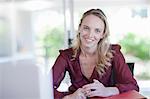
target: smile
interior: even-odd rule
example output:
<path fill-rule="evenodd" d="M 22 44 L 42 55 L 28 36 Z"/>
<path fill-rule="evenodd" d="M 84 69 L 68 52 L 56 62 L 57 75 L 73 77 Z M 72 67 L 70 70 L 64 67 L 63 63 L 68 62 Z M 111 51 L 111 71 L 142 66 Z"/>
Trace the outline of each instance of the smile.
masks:
<path fill-rule="evenodd" d="M 89 39 L 84 39 L 88 42 L 91 42 L 95 40 Z"/>

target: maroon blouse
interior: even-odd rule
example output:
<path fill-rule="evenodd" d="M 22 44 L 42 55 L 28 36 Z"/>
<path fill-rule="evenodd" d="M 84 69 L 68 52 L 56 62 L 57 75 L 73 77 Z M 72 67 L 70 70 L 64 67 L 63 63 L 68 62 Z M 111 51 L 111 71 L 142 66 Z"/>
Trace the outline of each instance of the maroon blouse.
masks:
<path fill-rule="evenodd" d="M 66 95 L 70 94 L 74 92 L 79 88 L 86 84 L 92 83 L 94 78 L 95 79 L 99 80 L 102 84 L 103 82 L 104 86 L 108 87 L 112 85 L 110 80 L 111 78 L 112 67 L 114 68 L 115 74 L 115 79 L 116 83 L 115 86 L 119 89 L 120 93 L 125 92 L 131 90 L 135 90 L 139 91 L 139 88 L 136 81 L 133 77 L 130 71 L 120 50 L 122 48 L 118 45 L 113 45 L 112 44 L 111 49 L 115 51 L 114 56 L 112 60 L 112 66 L 111 66 L 107 69 L 105 74 L 101 77 L 99 75 L 95 68 L 94 70 L 90 78 L 91 79 L 88 79 L 82 74 L 79 60 L 79 56 L 80 52 L 78 52 L 77 57 L 76 56 L 75 60 L 72 60 L 73 51 L 72 48 L 67 49 L 65 50 L 61 50 L 59 55 L 52 69 L 53 69 L 53 81 L 54 93 L 54 97 L 58 99 L 59 98 L 61 98 Z M 65 75 L 65 72 L 68 71 L 70 76 L 72 85 L 69 88 L 69 92 L 59 92 L 56 90 L 59 86 Z"/>

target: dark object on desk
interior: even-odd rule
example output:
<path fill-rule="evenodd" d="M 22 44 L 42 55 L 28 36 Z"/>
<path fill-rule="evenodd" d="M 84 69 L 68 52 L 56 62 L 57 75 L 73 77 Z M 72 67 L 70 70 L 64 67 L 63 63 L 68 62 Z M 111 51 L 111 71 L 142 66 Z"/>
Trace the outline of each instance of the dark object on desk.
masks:
<path fill-rule="evenodd" d="M 95 91 L 95 89 L 91 89 L 91 91 Z"/>
<path fill-rule="evenodd" d="M 113 66 L 112 69 L 111 80 L 111 84 L 112 86 L 115 85 L 115 72 Z M 134 74 L 134 63 L 127 63 L 128 66 L 132 74 L 133 76 Z"/>

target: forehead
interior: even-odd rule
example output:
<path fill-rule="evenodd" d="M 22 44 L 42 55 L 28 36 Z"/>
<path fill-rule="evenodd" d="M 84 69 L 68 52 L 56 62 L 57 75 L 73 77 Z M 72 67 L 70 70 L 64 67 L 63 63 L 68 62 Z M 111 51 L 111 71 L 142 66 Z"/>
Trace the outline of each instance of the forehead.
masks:
<path fill-rule="evenodd" d="M 104 25 L 104 24 L 103 20 L 98 17 L 99 16 L 92 15 L 88 15 L 83 19 L 82 24 L 84 25 L 88 25 L 89 26 L 93 25 L 99 27 L 103 27 Z"/>

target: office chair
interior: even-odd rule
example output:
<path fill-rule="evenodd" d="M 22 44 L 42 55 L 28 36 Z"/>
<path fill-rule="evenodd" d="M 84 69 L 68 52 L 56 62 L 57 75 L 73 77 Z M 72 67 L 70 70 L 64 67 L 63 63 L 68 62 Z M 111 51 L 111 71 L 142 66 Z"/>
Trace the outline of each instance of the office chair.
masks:
<path fill-rule="evenodd" d="M 111 79 L 110 80 L 111 86 L 114 86 L 115 84 L 115 73 L 114 68 L 112 68 Z M 133 76 L 134 76 L 134 63 L 127 63 L 128 66 Z"/>

